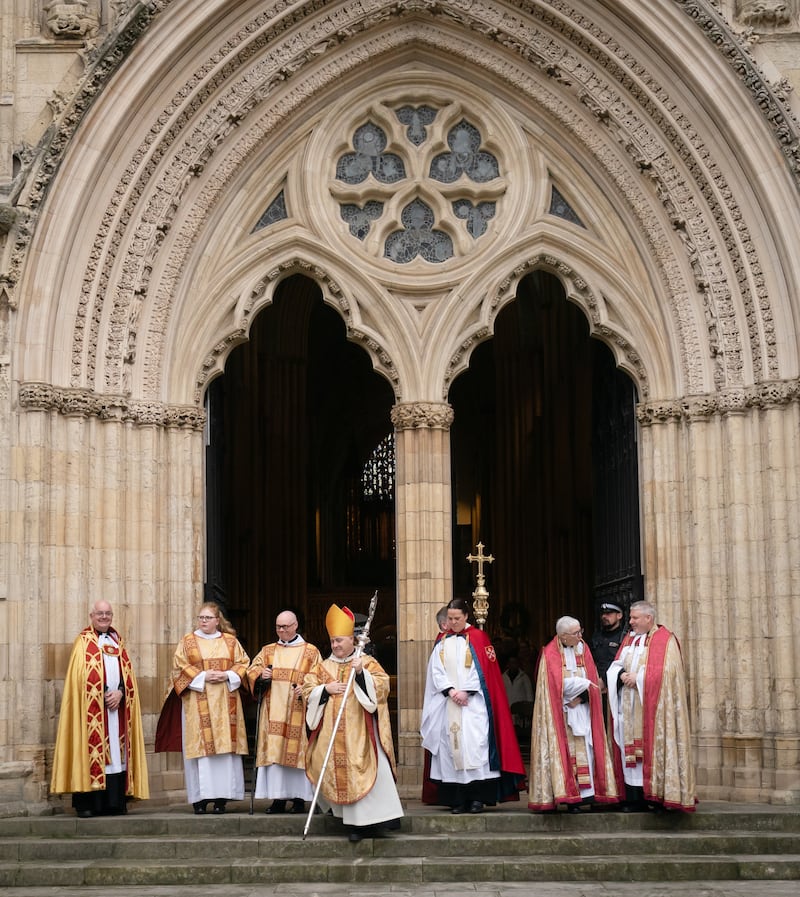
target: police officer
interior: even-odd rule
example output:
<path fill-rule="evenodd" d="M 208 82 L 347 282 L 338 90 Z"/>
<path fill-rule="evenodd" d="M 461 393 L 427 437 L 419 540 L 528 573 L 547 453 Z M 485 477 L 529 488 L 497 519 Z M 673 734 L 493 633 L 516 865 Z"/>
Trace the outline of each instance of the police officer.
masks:
<path fill-rule="evenodd" d="M 593 633 L 590 646 L 592 655 L 596 664 L 602 691 L 606 693 L 606 673 L 611 663 L 614 659 L 627 631 L 623 623 L 623 610 L 619 605 L 612 603 L 603 603 L 600 608 L 600 616 L 601 628 Z"/>

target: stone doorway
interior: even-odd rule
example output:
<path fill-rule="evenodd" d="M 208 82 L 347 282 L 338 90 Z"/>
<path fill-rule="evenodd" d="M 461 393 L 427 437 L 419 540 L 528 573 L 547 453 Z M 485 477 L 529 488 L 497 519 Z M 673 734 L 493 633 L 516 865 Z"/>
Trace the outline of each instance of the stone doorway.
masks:
<path fill-rule="evenodd" d="M 465 559 L 480 539 L 497 560 L 486 569 L 491 608 L 487 624 L 503 665 L 510 654 L 518 654 L 522 668 L 533 678 L 538 649 L 553 636 L 556 618 L 566 613 L 580 618 L 589 634 L 597 623 L 599 602 L 613 598 L 626 603 L 642 594 L 634 386 L 603 343 L 590 337 L 586 319 L 578 307 L 568 302 L 558 278 L 539 270 L 522 279 L 515 300 L 497 316 L 493 338 L 474 349 L 468 370 L 454 381 L 449 394 L 455 417 L 451 432 L 454 536 L 454 593 L 469 598 L 474 587 L 473 571 Z"/>
<path fill-rule="evenodd" d="M 382 594 L 373 633 L 381 648 L 381 660 L 390 672 L 395 672 L 395 566 L 393 482 L 386 475 L 393 474 L 391 409 L 394 395 L 387 381 L 374 372 L 366 352 L 346 340 L 345 325 L 337 313 L 324 304 L 319 287 L 311 280 L 297 274 L 280 283 L 273 300 L 255 319 L 247 342 L 233 351 L 226 364 L 224 375 L 210 385 L 207 402 L 209 424 L 206 454 L 207 540 L 206 595 L 224 603 L 250 655 L 275 637 L 274 618 L 284 606 L 298 612 L 302 633 L 325 653 L 327 641 L 323 618 L 330 603 L 346 604 L 356 611 L 365 610 L 375 588 Z"/>

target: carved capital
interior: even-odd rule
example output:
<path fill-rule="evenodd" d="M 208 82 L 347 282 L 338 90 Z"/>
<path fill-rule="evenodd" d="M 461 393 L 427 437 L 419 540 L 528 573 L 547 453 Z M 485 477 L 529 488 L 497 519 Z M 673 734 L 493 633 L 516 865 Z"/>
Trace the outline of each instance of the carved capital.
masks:
<path fill-rule="evenodd" d="M 396 430 L 402 430 L 424 428 L 443 429 L 450 430 L 454 417 L 453 407 L 446 403 L 422 402 L 410 402 L 395 404 L 391 411 L 391 420 Z"/>
<path fill-rule="evenodd" d="M 87 389 L 57 387 L 50 384 L 38 382 L 26 382 L 19 385 L 18 406 L 26 410 L 54 411 L 66 416 L 95 417 L 104 421 L 128 421 L 141 426 L 155 426 L 201 430 L 205 422 L 205 413 L 203 409 L 193 405 L 168 405 L 156 402 L 144 402 L 132 401 L 123 396 L 110 394 L 100 394 Z"/>
<path fill-rule="evenodd" d="M 770 381 L 743 388 L 728 389 L 715 393 L 686 396 L 681 399 L 655 401 L 640 403 L 637 408 L 637 419 L 642 427 L 676 420 L 694 421 L 745 413 L 751 409 L 763 410 L 782 407 L 800 400 L 800 379 L 780 381 Z"/>

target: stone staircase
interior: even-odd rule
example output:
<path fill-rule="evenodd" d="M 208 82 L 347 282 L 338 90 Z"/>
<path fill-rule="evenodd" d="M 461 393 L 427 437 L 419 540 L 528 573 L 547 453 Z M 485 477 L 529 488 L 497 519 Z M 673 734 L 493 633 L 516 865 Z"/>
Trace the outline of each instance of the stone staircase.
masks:
<path fill-rule="evenodd" d="M 453 816 L 444 811 L 411 804 L 400 831 L 383 838 L 350 843 L 337 820 L 315 815 L 306 840 L 301 839 L 306 816 L 266 816 L 261 805 L 253 816 L 247 814 L 247 804 L 233 804 L 226 815 L 195 817 L 187 805 L 163 809 L 136 805 L 127 816 L 81 820 L 71 816 L 0 818 L 0 888 L 33 888 L 308 883 L 369 883 L 488 882 L 679 881 L 746 880 L 755 881 L 800 880 L 800 808 L 718 804 L 701 804 L 696 814 L 625 814 L 610 811 L 533 815 L 520 805 L 505 805 L 475 816 Z"/>

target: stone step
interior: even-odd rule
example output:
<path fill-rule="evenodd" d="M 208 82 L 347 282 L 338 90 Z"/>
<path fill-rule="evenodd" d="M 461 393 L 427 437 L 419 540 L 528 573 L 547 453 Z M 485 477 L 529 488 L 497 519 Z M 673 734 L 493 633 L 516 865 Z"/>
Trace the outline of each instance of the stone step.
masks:
<path fill-rule="evenodd" d="M 800 833 L 800 807 L 768 809 L 753 809 L 747 806 L 716 804 L 714 808 L 705 807 L 696 813 L 626 814 L 611 811 L 599 812 L 533 814 L 522 808 L 496 808 L 475 816 L 467 815 L 453 816 L 446 812 L 429 809 L 411 809 L 401 822 L 401 831 L 418 834 L 431 833 L 542 833 L 565 832 L 571 833 L 682 832 L 771 832 Z M 0 818 L 0 844 L 5 837 L 83 837 L 141 835 L 145 836 L 230 835 L 244 836 L 301 835 L 306 819 L 304 815 L 267 816 L 261 808 L 251 817 L 244 808 L 227 812 L 224 816 L 194 816 L 190 808 L 182 807 L 155 812 L 144 805 L 138 805 L 126 816 L 80 820 L 70 813 L 53 816 Z M 340 823 L 327 817 L 315 816 L 311 821 L 310 835 L 341 832 Z"/>
<path fill-rule="evenodd" d="M 146 863 L 117 860 L 42 862 L 27 864 L 0 863 L 0 887 L 95 887 L 207 885 L 217 884 L 340 883 L 510 882 L 653 881 L 758 880 L 800 880 L 800 855 L 768 856 L 704 855 L 594 858 L 574 856 L 566 863 L 562 857 L 459 857 L 458 863 L 453 863 L 452 857 L 385 858 L 372 856 L 369 840 L 360 843 L 352 856 L 335 859 L 319 859 L 312 863 L 297 861 L 288 864 L 285 859 L 237 859 L 222 861 L 216 856 L 206 864 L 162 859 L 152 860 Z"/>
<path fill-rule="evenodd" d="M 164 809 L 135 804 L 127 816 L 80 820 L 71 814 L 0 819 L 0 889 L 158 886 L 350 883 L 504 882 L 665 881 L 703 882 L 715 880 L 786 881 L 800 879 L 800 809 L 705 804 L 696 814 L 599 812 L 531 814 L 522 806 L 495 808 L 477 816 L 456 815 L 419 805 L 408 807 L 399 831 L 387 837 L 350 843 L 339 821 L 323 815 L 313 817 L 307 838 L 301 838 L 306 816 L 249 814 L 246 806 L 233 805 L 225 816 L 195 816 L 185 804 Z"/>
<path fill-rule="evenodd" d="M 667 837 L 653 833 L 636 833 L 634 846 L 613 834 L 592 832 L 563 834 L 519 833 L 482 835 L 433 833 L 420 834 L 402 833 L 373 841 L 370 855 L 383 858 L 490 857 L 495 856 L 610 857 L 621 858 L 646 855 L 791 855 L 799 849 L 797 835 L 755 832 L 748 833 L 696 832 L 674 833 Z M 63 861 L 104 860 L 204 860 L 208 855 L 208 838 L 129 836 L 99 838 L 62 838 L 40 837 L 4 838 L 0 841 L 0 863 L 24 863 L 37 860 Z M 243 836 L 219 835 L 214 836 L 214 858 L 230 860 L 243 858 L 294 859 L 300 850 L 305 859 L 330 859 L 362 855 L 357 845 L 353 845 L 341 834 L 309 837 L 304 841 L 296 835 Z"/>

